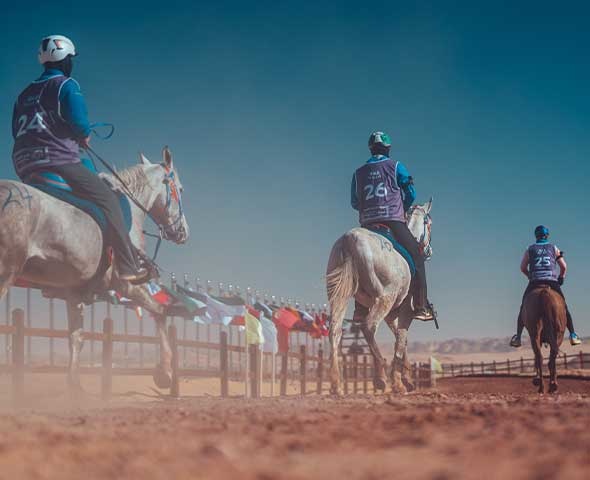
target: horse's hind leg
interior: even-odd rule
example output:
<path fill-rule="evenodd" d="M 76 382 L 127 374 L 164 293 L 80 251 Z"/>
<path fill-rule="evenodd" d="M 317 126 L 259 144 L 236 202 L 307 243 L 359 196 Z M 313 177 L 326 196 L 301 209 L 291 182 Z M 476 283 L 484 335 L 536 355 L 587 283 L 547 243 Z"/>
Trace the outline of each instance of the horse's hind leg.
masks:
<path fill-rule="evenodd" d="M 551 346 L 550 355 L 548 363 L 549 373 L 550 371 L 550 376 L 549 393 L 553 393 L 557 392 L 558 388 L 556 366 L 556 359 L 558 354 L 558 350 L 557 346 Z"/>
<path fill-rule="evenodd" d="M 535 336 L 538 338 L 532 338 L 531 344 L 535 357 L 535 364 L 536 376 L 533 380 L 533 385 L 538 386 L 538 393 L 544 393 L 543 376 L 542 367 L 543 359 L 541 350 L 540 345 L 540 335 L 539 333 Z"/>
<path fill-rule="evenodd" d="M 391 308 L 391 301 L 383 297 L 378 297 L 370 309 L 366 319 L 361 324 L 361 329 L 366 340 L 373 357 L 375 370 L 373 381 L 375 390 L 385 390 L 386 383 L 385 361 L 378 347 L 375 337 L 378 324 L 387 314 Z"/>
<path fill-rule="evenodd" d="M 412 321 L 410 314 L 403 308 L 397 320 L 386 316 L 386 322 L 395 336 L 395 341 L 394 356 L 392 360 L 390 375 L 392 383 L 392 389 L 393 393 L 398 393 L 403 394 L 414 389 L 414 385 L 409 374 L 410 370 L 407 352 L 407 335 L 409 327 Z"/>
<path fill-rule="evenodd" d="M 69 338 L 69 352 L 70 354 L 68 372 L 68 384 L 71 389 L 76 390 L 81 390 L 79 371 L 80 363 L 80 355 L 83 344 L 83 319 L 84 321 L 83 310 L 84 306 L 77 297 L 68 297 L 66 302 L 67 307 Z"/>
<path fill-rule="evenodd" d="M 342 333 L 342 326 L 345 314 L 345 308 L 340 308 L 338 309 L 332 308 L 332 312 L 330 324 L 329 336 L 331 348 L 330 353 L 330 378 L 331 384 L 330 391 L 332 395 L 343 395 L 340 375 L 339 364 L 339 350 Z"/>

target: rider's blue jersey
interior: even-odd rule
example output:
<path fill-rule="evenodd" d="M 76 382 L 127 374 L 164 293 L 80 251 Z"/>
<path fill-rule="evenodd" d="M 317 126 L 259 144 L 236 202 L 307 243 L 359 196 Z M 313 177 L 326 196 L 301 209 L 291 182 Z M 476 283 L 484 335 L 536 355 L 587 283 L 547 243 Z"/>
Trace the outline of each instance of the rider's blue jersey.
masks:
<path fill-rule="evenodd" d="M 396 175 L 396 180 L 397 184 L 400 188 L 402 193 L 404 210 L 408 210 L 416 199 L 416 191 L 412 182 L 412 178 L 407 169 L 401 162 L 397 162 Z M 353 176 L 351 186 L 351 205 L 353 209 L 358 210 L 359 208 L 359 201 L 357 191 L 356 172 Z M 372 156 L 366 163 L 373 163 L 382 161 L 388 157 L 381 155 Z"/>
<path fill-rule="evenodd" d="M 60 112 L 61 117 L 67 122 L 71 129 L 74 136 L 78 139 L 87 137 L 90 133 L 91 129 L 85 100 L 81 92 L 80 87 L 76 80 L 71 78 L 64 82 L 59 92 Z M 63 74 L 59 69 L 46 69 L 36 82 L 41 82 L 54 77 L 62 76 Z M 16 138 L 17 132 L 13 124 L 13 137 Z"/>

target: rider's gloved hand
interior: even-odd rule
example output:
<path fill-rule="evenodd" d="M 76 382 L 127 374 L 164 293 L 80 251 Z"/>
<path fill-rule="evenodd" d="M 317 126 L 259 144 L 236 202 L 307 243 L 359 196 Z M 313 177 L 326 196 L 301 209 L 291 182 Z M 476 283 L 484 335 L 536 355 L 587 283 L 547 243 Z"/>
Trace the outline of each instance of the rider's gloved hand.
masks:
<path fill-rule="evenodd" d="M 564 281 L 564 277 L 563 276 L 559 276 L 558 279 L 558 283 L 560 286 L 563 285 Z"/>
<path fill-rule="evenodd" d="M 90 145 L 90 141 L 91 137 L 89 136 L 78 140 L 78 142 L 80 147 L 84 149 L 87 149 Z"/>

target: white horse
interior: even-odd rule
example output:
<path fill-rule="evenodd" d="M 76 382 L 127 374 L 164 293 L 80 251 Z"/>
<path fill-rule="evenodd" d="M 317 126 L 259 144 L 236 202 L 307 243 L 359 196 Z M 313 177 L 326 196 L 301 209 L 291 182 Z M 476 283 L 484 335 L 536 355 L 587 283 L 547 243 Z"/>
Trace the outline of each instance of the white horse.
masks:
<path fill-rule="evenodd" d="M 88 214 L 39 190 L 16 181 L 0 180 L 0 299 L 4 296 L 8 288 L 19 280 L 41 289 L 50 296 L 65 298 L 68 312 L 70 355 L 68 379 L 70 386 L 79 389 L 79 356 L 83 341 L 83 300 L 86 296 L 88 283 L 92 280 L 93 284 L 103 256 L 103 236 L 101 228 Z M 182 187 L 169 150 L 164 148 L 162 164 L 152 164 L 141 154 L 140 164 L 119 172 L 119 177 L 124 181 L 132 195 L 144 210 L 131 201 L 132 219 L 131 241 L 142 252 L 145 246 L 143 227 L 148 213 L 161 227 L 166 238 L 179 244 L 185 243 L 189 235 L 189 228 L 183 212 L 181 199 Z M 168 386 L 172 377 L 171 358 L 172 354 L 168 341 L 163 307 L 152 299 L 145 286 L 135 286 L 118 278 L 116 268 L 109 268 L 99 280 L 98 291 L 113 289 L 132 299 L 154 314 L 161 345 L 161 363 L 153 376 L 157 386 Z M 109 175 L 101 175 L 116 187 L 120 185 L 118 180 Z"/>
<path fill-rule="evenodd" d="M 391 376 L 394 392 L 405 393 L 411 385 L 407 355 L 407 332 L 412 320 L 412 307 L 409 294 L 411 279 L 411 272 L 406 261 L 383 236 L 363 228 L 354 228 L 338 239 L 332 249 L 327 268 L 327 290 L 331 311 L 330 335 L 331 389 L 333 394 L 342 394 L 338 355 L 342 332 L 342 326 L 349 299 L 354 297 L 356 301 L 368 308 L 368 314 L 360 325 L 374 359 L 375 369 L 374 384 L 377 389 L 385 389 L 385 361 L 374 338 L 378 325 L 384 318 L 396 337 L 394 357 L 391 368 Z M 420 249 L 428 260 L 432 254 L 430 243 L 432 221 L 430 215 L 432 204 L 432 198 L 428 203 L 411 207 L 407 213 L 407 221 L 409 229 L 420 244 Z"/>

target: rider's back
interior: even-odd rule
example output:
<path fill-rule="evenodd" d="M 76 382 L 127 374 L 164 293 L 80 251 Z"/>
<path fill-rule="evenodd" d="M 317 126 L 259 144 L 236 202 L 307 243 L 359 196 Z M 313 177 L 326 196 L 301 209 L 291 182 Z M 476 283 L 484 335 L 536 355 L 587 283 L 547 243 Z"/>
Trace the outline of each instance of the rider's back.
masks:
<path fill-rule="evenodd" d="M 559 269 L 557 263 L 556 248 L 553 244 L 546 242 L 542 243 L 534 243 L 528 247 L 529 265 L 529 279 L 534 282 L 545 281 L 550 281 L 557 282 L 559 274 Z"/>
<path fill-rule="evenodd" d="M 71 127 L 62 116 L 60 98 L 60 92 L 66 83 L 76 81 L 64 75 L 55 75 L 43 77 L 29 85 L 19 96 L 15 104 L 12 124 L 13 136 L 15 141 L 12 156 L 17 175 L 24 180 L 32 173 L 50 167 L 79 163 L 79 147 Z"/>

